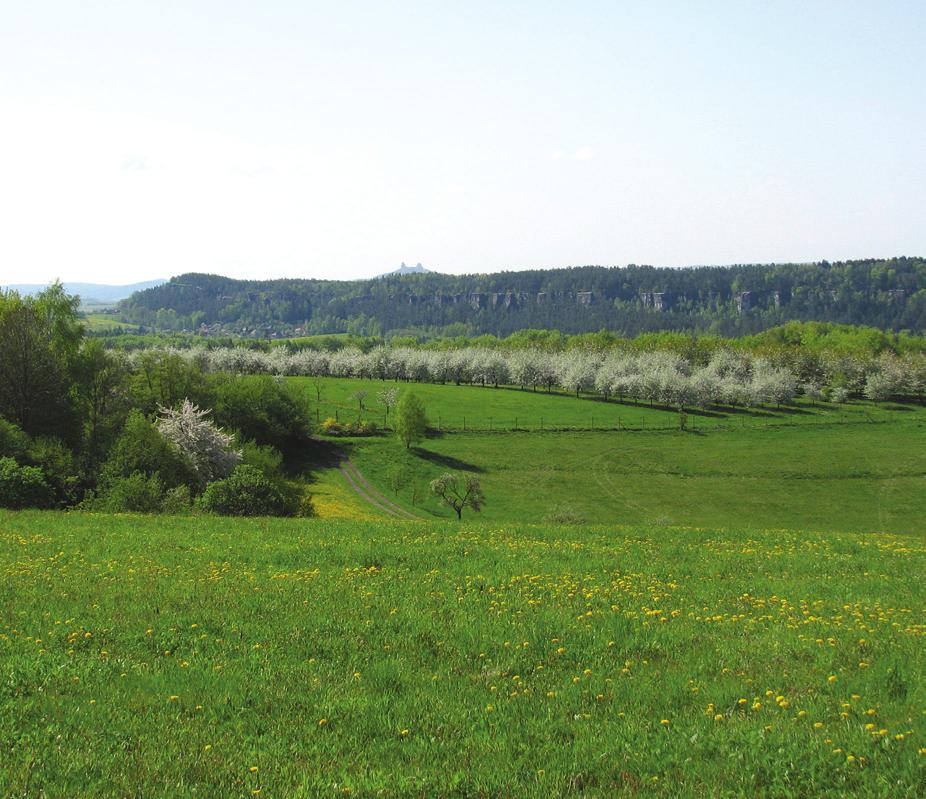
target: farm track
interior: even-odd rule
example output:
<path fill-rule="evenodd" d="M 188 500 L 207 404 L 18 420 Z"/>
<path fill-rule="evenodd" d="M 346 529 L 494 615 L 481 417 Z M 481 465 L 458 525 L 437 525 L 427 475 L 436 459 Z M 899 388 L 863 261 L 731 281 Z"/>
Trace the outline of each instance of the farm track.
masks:
<path fill-rule="evenodd" d="M 349 457 L 342 457 L 338 465 L 339 470 L 352 490 L 360 496 L 363 500 L 392 517 L 403 519 L 418 520 L 419 517 L 411 513 L 390 500 L 378 491 L 363 475 Z"/>

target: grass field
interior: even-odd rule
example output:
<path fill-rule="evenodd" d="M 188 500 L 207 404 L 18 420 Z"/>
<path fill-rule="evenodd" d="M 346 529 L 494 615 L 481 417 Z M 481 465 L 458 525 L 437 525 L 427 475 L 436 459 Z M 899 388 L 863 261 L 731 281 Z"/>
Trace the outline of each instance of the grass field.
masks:
<path fill-rule="evenodd" d="M 123 517 L 32 512 L 0 514 L 0 739 L 0 783 L 6 796 L 553 796 L 922 796 L 926 790 L 926 589 L 926 550 L 921 539 L 904 536 L 696 530 L 643 527 L 550 528 L 541 526 Z"/>
<path fill-rule="evenodd" d="M 381 426 L 390 422 L 378 395 L 382 390 L 392 388 L 417 394 L 425 404 L 432 426 L 443 430 L 480 432 L 518 429 L 532 431 L 557 429 L 610 430 L 625 428 L 640 430 L 678 429 L 678 412 L 657 407 L 583 395 L 578 398 L 571 393 L 522 390 L 515 387 L 497 388 L 467 385 L 415 384 L 340 378 L 288 378 L 295 385 L 306 392 L 320 421 L 330 417 L 343 421 L 370 420 Z M 922 419 L 926 417 L 922 408 L 906 405 L 855 402 L 843 404 L 815 403 L 800 399 L 788 407 L 736 408 L 702 411 L 688 410 L 688 427 L 697 430 L 853 423 L 894 420 L 900 415 L 912 415 Z M 363 412 L 354 394 L 359 391 L 366 392 Z"/>
<path fill-rule="evenodd" d="M 87 312 L 80 320 L 89 332 L 98 334 L 120 330 L 127 332 L 135 332 L 139 329 L 137 325 L 120 321 L 114 318 L 112 315 L 99 313 L 100 314 Z"/>
<path fill-rule="evenodd" d="M 446 471 L 477 473 L 488 501 L 481 514 L 488 520 L 539 522 L 555 508 L 569 508 L 587 522 L 677 524 L 755 529 L 770 526 L 797 529 L 863 531 L 926 532 L 926 422 L 909 423 L 713 431 L 698 436 L 690 433 L 566 432 L 558 433 L 450 434 L 428 440 L 409 452 L 393 437 L 355 439 L 347 446 L 356 465 L 388 495 L 420 515 L 453 515 L 426 494 L 428 481 Z M 401 486 L 396 494 L 389 489 L 398 472 Z M 419 501 L 413 505 L 413 490 L 417 490 Z"/>
<path fill-rule="evenodd" d="M 397 503 L 425 518 L 453 516 L 427 493 L 428 482 L 446 471 L 477 473 L 488 498 L 481 517 L 498 522 L 540 522 L 564 510 L 580 520 L 602 523 L 712 526 L 745 529 L 783 528 L 828 531 L 878 531 L 926 533 L 926 410 L 920 407 L 858 403 L 733 412 L 724 410 L 699 418 L 682 433 L 676 412 L 601 402 L 572 396 L 466 386 L 427 385 L 401 388 L 419 393 L 435 426 L 437 418 L 495 418 L 494 429 L 455 426 L 407 452 L 392 434 L 336 441 L 371 482 Z M 371 392 L 368 404 L 375 402 L 371 381 L 326 380 L 320 416 L 331 415 L 324 398 L 338 405 L 343 420 L 350 395 L 361 385 Z M 522 419 L 543 417 L 546 425 L 501 431 L 497 420 L 519 408 Z M 606 412 L 614 415 L 612 429 L 584 430 L 583 417 L 591 407 L 601 420 Z M 338 473 L 321 471 L 329 482 L 338 483 Z M 381 413 L 372 405 L 370 419 Z"/>

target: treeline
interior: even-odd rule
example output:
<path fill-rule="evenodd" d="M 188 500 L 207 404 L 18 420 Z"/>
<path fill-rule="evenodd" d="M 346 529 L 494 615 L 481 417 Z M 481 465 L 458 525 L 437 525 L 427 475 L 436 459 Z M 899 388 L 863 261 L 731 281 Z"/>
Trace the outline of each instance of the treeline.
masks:
<path fill-rule="evenodd" d="M 423 336 L 390 335 L 385 337 L 329 334 L 270 340 L 248 339 L 230 336 L 210 337 L 179 333 L 161 334 L 129 334 L 101 339 L 106 347 L 126 351 L 157 348 L 186 349 L 195 347 L 209 349 L 238 347 L 266 352 L 282 347 L 292 350 L 310 350 L 334 352 L 345 348 L 355 348 L 367 352 L 375 347 L 387 344 L 393 347 L 423 348 L 441 350 L 472 346 L 493 349 L 516 349 L 533 348 L 554 352 L 578 349 L 645 351 L 656 349 L 666 349 L 684 353 L 706 353 L 725 348 L 759 353 L 776 348 L 799 348 L 811 351 L 829 351 L 861 355 L 876 355 L 886 352 L 897 354 L 926 351 L 926 336 L 882 331 L 872 327 L 813 322 L 789 322 L 754 335 L 736 338 L 668 332 L 648 333 L 629 338 L 607 330 L 572 335 L 556 330 L 525 329 L 501 338 L 488 334 L 473 337 L 459 336 L 430 338 Z"/>
<path fill-rule="evenodd" d="M 86 339 L 77 312 L 77 298 L 67 295 L 59 284 L 31 298 L 0 292 L 0 507 L 78 507 L 89 510 L 187 513 L 194 509 L 219 513 L 285 515 L 311 513 L 311 503 L 290 469 L 309 445 L 312 427 L 305 395 L 272 378 L 242 380 L 228 374 L 206 374 L 195 364 L 171 352 L 147 351 L 131 362 L 96 339 Z"/>
<path fill-rule="evenodd" d="M 497 349 L 470 346 L 456 349 L 431 349 L 377 346 L 366 351 L 352 347 L 334 351 L 276 348 L 268 352 L 244 348 L 190 349 L 155 354 L 151 351 L 126 354 L 130 368 L 139 369 L 147 358 L 177 356 L 200 371 L 256 375 L 336 377 L 413 382 L 520 386 L 524 388 L 565 391 L 648 401 L 671 407 L 749 406 L 787 402 L 799 395 L 842 402 L 854 396 L 879 401 L 888 399 L 921 401 L 926 393 L 926 354 L 918 352 L 864 356 L 793 348 L 770 349 L 763 355 L 726 348 L 691 350 L 685 355 L 670 348 L 639 350 L 581 348 L 553 351 L 533 348 Z"/>
<path fill-rule="evenodd" d="M 526 328 L 557 329 L 568 334 L 607 329 L 625 337 L 665 330 L 733 336 L 752 334 L 794 319 L 867 325 L 889 330 L 926 330 L 926 261 L 918 257 L 833 263 L 750 265 L 672 269 L 645 266 L 572 268 L 457 276 L 429 273 L 356 281 L 285 280 L 242 281 L 204 274 L 183 274 L 160 286 L 137 293 L 119 305 L 123 320 L 160 330 L 263 337 L 341 333 L 378 336 L 397 334 L 440 336 L 492 334 L 501 337 Z"/>

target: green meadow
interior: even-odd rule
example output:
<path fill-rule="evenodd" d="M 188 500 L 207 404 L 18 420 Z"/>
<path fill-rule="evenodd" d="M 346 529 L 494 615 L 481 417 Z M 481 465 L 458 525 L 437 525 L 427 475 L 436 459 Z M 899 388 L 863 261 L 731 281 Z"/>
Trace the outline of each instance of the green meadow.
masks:
<path fill-rule="evenodd" d="M 399 384 L 423 399 L 433 428 L 421 444 L 407 450 L 389 430 L 370 437 L 325 437 L 301 460 L 318 519 L 247 519 L 36 512 L 0 512 L 0 796 L 96 797 L 555 796 L 917 797 L 926 793 L 926 544 L 926 413 L 921 407 L 854 402 L 690 413 L 683 430 L 676 410 L 509 388 Z M 375 394 L 389 382 L 296 379 L 324 419 L 389 421 Z M 487 499 L 483 512 L 457 521 L 428 494 L 428 482 L 446 471 L 478 475 Z M 386 518 L 384 498 L 420 518 L 414 522 Z M 336 465 L 345 456 L 353 462 L 350 480 Z"/>
<path fill-rule="evenodd" d="M 921 537 L 885 534 L 820 533 L 609 525 L 578 528 L 486 523 L 320 521 L 6 512 L 0 515 L 0 739 L 0 785 L 7 796 L 608 796 L 922 796 L 926 788 L 926 587 L 926 554 Z"/>
<path fill-rule="evenodd" d="M 678 429 L 679 423 L 677 411 L 612 398 L 608 402 L 597 396 L 551 391 L 489 386 L 417 383 L 339 378 L 290 377 L 286 379 L 306 392 L 319 421 L 333 417 L 342 422 L 371 421 L 382 427 L 390 425 L 389 417 L 379 397 L 380 392 L 390 389 L 418 394 L 426 406 L 431 424 L 439 430 L 490 432 L 517 430 L 542 431 L 570 429 L 593 430 L 640 429 Z M 900 414 L 926 418 L 926 412 L 917 406 L 891 403 L 877 404 L 862 402 L 838 404 L 799 399 L 787 407 L 725 408 L 704 411 L 688 410 L 687 427 L 693 430 L 718 429 L 743 429 L 760 427 L 835 424 L 896 420 Z M 356 393 L 365 392 L 362 411 Z"/>
<path fill-rule="evenodd" d="M 690 525 L 742 529 L 780 528 L 827 531 L 880 531 L 921 534 L 926 533 L 926 410 L 919 406 L 857 402 L 839 404 L 802 402 L 786 408 L 722 409 L 688 415 L 686 430 L 680 430 L 677 411 L 562 394 L 469 386 L 399 384 L 400 391 L 414 391 L 424 401 L 433 430 L 427 440 L 407 451 L 393 434 L 332 439 L 334 443 L 386 497 L 422 518 L 450 517 L 454 514 L 428 494 L 428 483 L 445 471 L 477 474 L 487 499 L 481 515 L 486 521 L 512 522 L 566 520 L 613 524 Z M 358 418 L 359 402 L 350 398 L 358 391 L 366 391 L 364 418 L 383 420 L 384 412 L 376 397 L 380 384 L 374 381 L 322 379 L 320 417 Z M 314 381 L 298 379 L 316 402 Z M 505 417 L 513 421 L 502 430 Z"/>
<path fill-rule="evenodd" d="M 477 473 L 487 500 L 481 514 L 486 520 L 541 522 L 569 510 L 575 520 L 599 523 L 687 525 L 758 529 L 771 527 L 814 530 L 926 532 L 926 423 L 872 425 L 850 430 L 839 426 L 712 432 L 699 435 L 688 433 L 579 432 L 491 434 L 450 434 L 429 439 L 409 452 L 394 438 L 356 439 L 345 448 L 361 471 L 392 499 L 423 517 L 454 515 L 427 494 L 428 481 L 447 471 Z"/>

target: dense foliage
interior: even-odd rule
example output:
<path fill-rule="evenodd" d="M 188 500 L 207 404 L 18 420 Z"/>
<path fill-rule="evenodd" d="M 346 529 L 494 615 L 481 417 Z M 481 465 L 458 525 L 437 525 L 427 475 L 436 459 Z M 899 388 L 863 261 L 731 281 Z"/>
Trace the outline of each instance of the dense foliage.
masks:
<path fill-rule="evenodd" d="M 571 334 L 609 328 L 627 336 L 649 331 L 670 330 L 738 335 L 757 332 L 790 320 L 811 320 L 873 325 L 884 329 L 926 331 L 926 261 L 918 257 L 833 263 L 749 265 L 671 269 L 632 265 L 625 267 L 584 267 L 456 276 L 428 273 L 349 282 L 309 280 L 239 281 L 212 275 L 184 274 L 161 286 L 137 293 L 120 305 L 123 320 L 165 330 L 201 331 L 213 335 L 236 334 L 261 337 L 344 332 L 373 336 L 400 331 L 507 335 L 522 328 L 555 328 Z"/>
<path fill-rule="evenodd" d="M 310 441 L 311 424 L 306 399 L 272 378 L 245 381 L 219 370 L 207 374 L 200 363 L 173 352 L 154 351 L 136 352 L 131 359 L 104 347 L 99 339 L 86 339 L 75 300 L 57 284 L 33 297 L 23 298 L 13 291 L 0 295 L 0 507 L 75 507 L 116 512 L 186 512 L 211 482 L 229 477 L 241 458 L 240 449 L 265 448 L 252 469 L 263 470 L 287 509 L 299 506 L 301 490 L 291 486 L 291 474 L 279 474 L 284 456 L 294 455 Z"/>
<path fill-rule="evenodd" d="M 208 512 L 232 516 L 276 516 L 293 515 L 293 509 L 287 506 L 286 499 L 273 483 L 255 466 L 242 464 L 227 478 L 215 481 L 209 484 L 199 501 L 201 508 Z"/>

